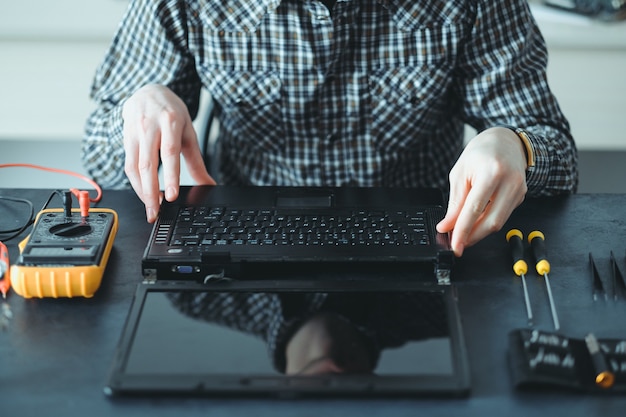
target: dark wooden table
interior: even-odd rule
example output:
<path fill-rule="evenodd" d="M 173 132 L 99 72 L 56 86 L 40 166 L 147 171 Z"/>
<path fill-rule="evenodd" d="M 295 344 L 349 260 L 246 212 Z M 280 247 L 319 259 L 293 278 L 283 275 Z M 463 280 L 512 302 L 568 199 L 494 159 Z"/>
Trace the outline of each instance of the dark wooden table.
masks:
<path fill-rule="evenodd" d="M 137 283 L 142 279 L 140 260 L 152 226 L 145 222 L 143 205 L 132 192 L 106 190 L 100 206 L 118 211 L 120 227 L 101 287 L 92 299 L 24 299 L 11 292 L 9 300 L 14 316 L 8 329 L 0 333 L 0 416 L 56 415 L 65 417 L 198 415 L 258 416 L 417 416 L 488 416 L 505 414 L 509 416 L 624 416 L 626 412 L 626 395 L 584 394 L 560 390 L 519 391 L 513 386 L 507 360 L 508 332 L 527 325 L 520 281 L 513 273 L 505 233 L 510 227 L 520 228 L 526 234 L 537 228 L 544 232 L 552 268 L 550 279 L 563 336 L 582 338 L 591 331 L 599 338 L 626 338 L 626 300 L 593 301 L 588 256 L 592 251 L 606 287 L 611 292 L 609 254 L 614 252 L 622 269 L 626 271 L 626 195 L 596 194 L 555 198 L 529 199 L 516 210 L 504 229 L 469 249 L 454 267 L 453 282 L 457 287 L 471 369 L 472 391 L 466 399 L 348 399 L 318 400 L 150 398 L 106 398 L 102 389 Z M 543 280 L 530 270 L 528 284 L 537 329 L 552 331 L 553 325 Z M 0 195 L 27 198 L 39 209 L 50 194 L 50 190 L 0 189 Z M 24 208 L 0 203 L 0 229 L 11 227 Z M 7 242 L 12 260 L 17 258 L 17 239 Z"/>

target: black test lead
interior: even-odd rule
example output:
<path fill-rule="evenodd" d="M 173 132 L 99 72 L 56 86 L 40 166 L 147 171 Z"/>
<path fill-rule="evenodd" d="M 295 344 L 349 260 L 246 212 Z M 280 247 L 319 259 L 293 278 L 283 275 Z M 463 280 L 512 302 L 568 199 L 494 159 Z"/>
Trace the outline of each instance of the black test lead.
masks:
<path fill-rule="evenodd" d="M 523 239 L 523 235 L 521 231 L 517 229 L 511 229 L 506 235 L 506 239 L 509 243 L 513 260 L 513 269 L 516 274 L 521 277 L 523 287 L 524 297 L 527 313 L 528 322 L 529 326 L 532 326 L 533 317 L 531 308 L 529 298 L 525 277 L 528 268 L 524 258 Z"/>
<path fill-rule="evenodd" d="M 550 271 L 550 264 L 547 260 L 545 245 L 545 237 L 543 233 L 537 230 L 530 233 L 528 237 L 528 241 L 531 246 L 536 263 L 536 272 L 544 277 L 554 325 L 556 331 L 560 330 L 560 325 L 557 314 L 549 280 L 548 274 Z"/>

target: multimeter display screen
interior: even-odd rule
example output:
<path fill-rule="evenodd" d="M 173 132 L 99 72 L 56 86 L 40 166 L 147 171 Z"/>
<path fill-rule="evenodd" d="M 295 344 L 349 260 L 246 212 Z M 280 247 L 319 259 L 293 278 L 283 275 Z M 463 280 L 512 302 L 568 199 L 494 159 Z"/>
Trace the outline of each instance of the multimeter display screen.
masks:
<path fill-rule="evenodd" d="M 76 212 L 69 218 L 61 211 L 45 212 L 39 218 L 21 255 L 20 263 L 30 266 L 79 265 L 98 265 L 105 246 L 112 231 L 114 220 L 114 214 L 105 212 L 93 212 L 89 217 L 84 219 Z"/>
<path fill-rule="evenodd" d="M 55 263 L 70 263 L 74 264 L 78 263 L 93 264 L 96 262 L 99 248 L 99 246 L 39 246 L 28 248 L 22 255 L 24 262 L 34 264 Z"/>

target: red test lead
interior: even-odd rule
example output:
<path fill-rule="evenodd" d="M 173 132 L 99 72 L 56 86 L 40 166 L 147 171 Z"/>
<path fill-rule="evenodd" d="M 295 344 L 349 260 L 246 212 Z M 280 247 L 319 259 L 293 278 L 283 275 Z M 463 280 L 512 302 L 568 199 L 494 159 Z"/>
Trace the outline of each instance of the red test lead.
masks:
<path fill-rule="evenodd" d="M 10 267 L 8 251 L 7 247 L 0 241 L 0 292 L 5 300 L 10 287 L 10 276 L 9 269 Z"/>

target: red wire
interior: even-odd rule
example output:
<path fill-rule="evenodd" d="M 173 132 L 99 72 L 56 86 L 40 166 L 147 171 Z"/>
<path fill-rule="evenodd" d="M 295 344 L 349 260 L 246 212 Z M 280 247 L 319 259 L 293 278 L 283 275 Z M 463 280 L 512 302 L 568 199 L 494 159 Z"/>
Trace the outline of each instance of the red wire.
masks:
<path fill-rule="evenodd" d="M 88 183 L 94 187 L 97 192 L 97 196 L 94 198 L 89 197 L 91 202 L 97 202 L 101 200 L 102 196 L 102 190 L 100 186 L 93 180 L 81 174 L 72 171 L 54 168 L 47 167 L 34 164 L 22 163 L 9 163 L 5 164 L 0 164 L 0 168 L 10 168 L 14 167 L 31 168 L 37 169 L 45 171 L 63 174 L 73 176 L 82 180 Z"/>

